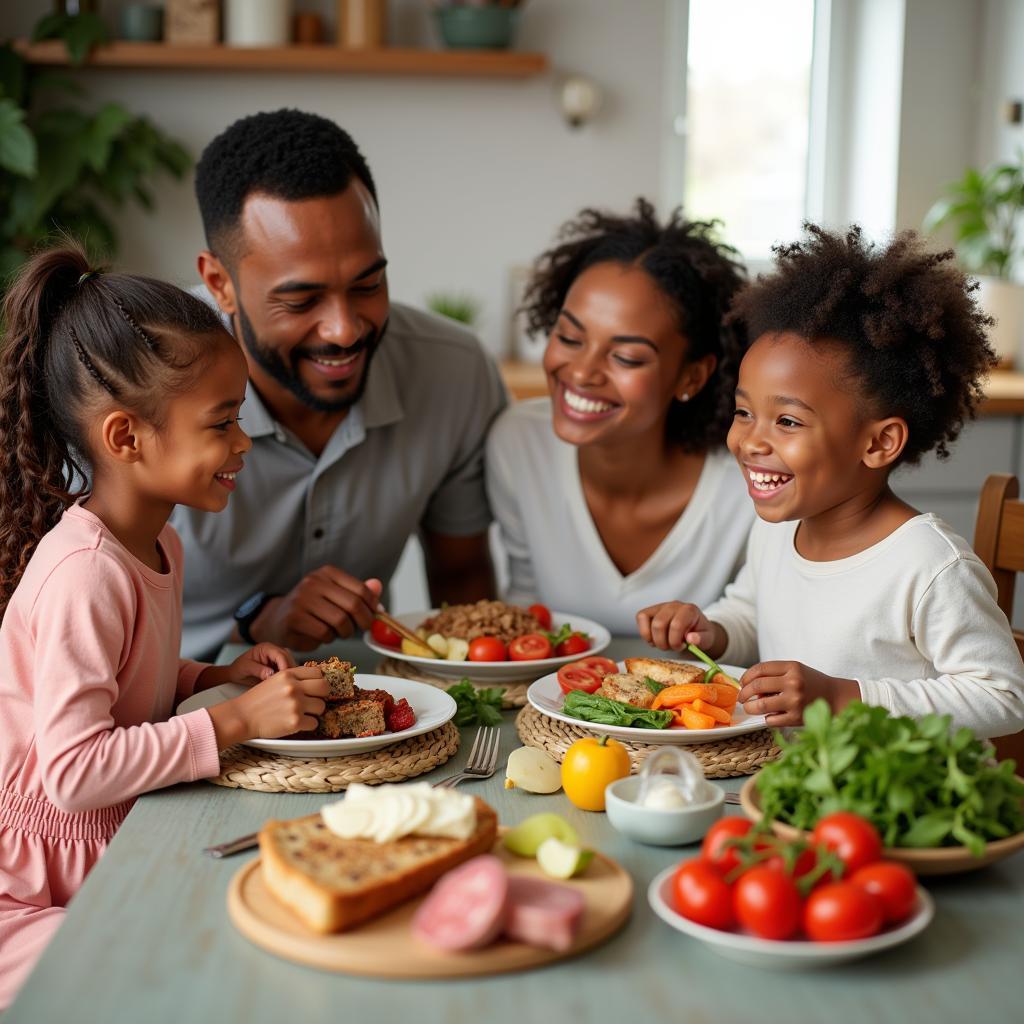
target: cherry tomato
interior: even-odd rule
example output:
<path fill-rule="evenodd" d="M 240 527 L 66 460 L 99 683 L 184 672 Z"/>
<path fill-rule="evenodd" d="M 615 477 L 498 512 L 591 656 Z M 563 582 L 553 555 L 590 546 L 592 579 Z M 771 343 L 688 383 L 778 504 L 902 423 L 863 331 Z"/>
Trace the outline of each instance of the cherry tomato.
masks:
<path fill-rule="evenodd" d="M 589 649 L 591 645 L 589 639 L 583 635 L 574 633 L 556 646 L 555 650 L 556 656 L 562 657 L 569 656 L 584 652 Z"/>
<path fill-rule="evenodd" d="M 736 916 L 741 924 L 756 936 L 767 939 L 783 940 L 792 936 L 800 926 L 802 913 L 802 900 L 793 880 L 782 872 L 763 866 L 755 866 L 741 875 L 734 887 L 734 907 Z"/>
<path fill-rule="evenodd" d="M 753 827 L 753 822 L 748 819 L 735 816 L 718 819 L 710 828 L 703 839 L 701 850 L 701 858 L 725 875 L 739 866 L 738 852 L 734 846 L 725 846 L 727 840 L 744 837 Z"/>
<path fill-rule="evenodd" d="M 885 921 L 892 924 L 898 923 L 908 918 L 913 911 L 917 901 L 915 876 L 905 865 L 892 861 L 881 860 L 867 865 L 854 872 L 850 879 L 851 884 L 858 886 L 875 895 L 882 904 Z"/>
<path fill-rule="evenodd" d="M 788 876 L 794 880 L 798 880 L 813 870 L 817 865 L 817 855 L 813 847 L 809 847 L 800 851 L 796 856 L 791 869 L 787 868 L 786 858 L 780 853 L 770 857 L 762 862 L 762 866 L 766 867 Z"/>
<path fill-rule="evenodd" d="M 372 639 L 377 643 L 383 646 L 396 648 L 400 648 L 401 644 L 401 636 L 385 623 L 378 619 L 374 619 L 370 630 Z"/>
<path fill-rule="evenodd" d="M 882 928 L 884 913 L 882 901 L 876 896 L 851 882 L 845 881 L 828 884 L 814 890 L 808 899 L 804 909 L 804 929 L 810 938 L 822 942 L 854 940 L 873 936 Z"/>
<path fill-rule="evenodd" d="M 558 685 L 566 695 L 572 690 L 581 690 L 587 693 L 593 693 L 601 686 L 602 677 L 588 669 L 582 668 L 578 663 L 560 667 L 557 673 Z"/>
<path fill-rule="evenodd" d="M 468 654 L 468 661 L 503 661 L 507 659 L 506 649 L 504 644 L 498 637 L 477 637 L 470 642 Z"/>
<path fill-rule="evenodd" d="M 617 664 L 611 660 L 601 656 L 595 655 L 582 659 L 577 663 L 573 663 L 595 673 L 602 677 L 619 672 Z"/>
<path fill-rule="evenodd" d="M 530 633 L 514 638 L 510 643 L 508 649 L 509 660 L 518 661 L 536 660 L 552 657 L 552 646 L 550 640 L 542 634 L 536 633 Z"/>
<path fill-rule="evenodd" d="M 727 931 L 735 926 L 735 913 L 733 905 L 733 889 L 715 869 L 700 859 L 696 859 L 681 864 L 673 877 L 672 889 L 676 910 L 683 916 L 700 924 Z"/>
<path fill-rule="evenodd" d="M 883 847 L 879 834 L 872 824 L 857 814 L 845 811 L 839 811 L 828 815 L 819 820 L 812 832 L 811 841 L 816 844 L 833 850 L 845 864 L 847 876 L 865 865 L 881 859 Z"/>
<path fill-rule="evenodd" d="M 543 604 L 538 603 L 529 606 L 527 610 L 537 621 L 543 630 L 550 630 L 552 626 L 552 618 L 550 610 Z"/>

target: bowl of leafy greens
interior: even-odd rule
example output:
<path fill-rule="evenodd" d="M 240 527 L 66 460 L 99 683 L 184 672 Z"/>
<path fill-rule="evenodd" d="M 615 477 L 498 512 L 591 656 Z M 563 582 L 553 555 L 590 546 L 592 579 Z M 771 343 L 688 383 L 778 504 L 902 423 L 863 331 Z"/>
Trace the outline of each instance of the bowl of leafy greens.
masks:
<path fill-rule="evenodd" d="M 930 714 L 918 719 L 890 715 L 885 709 L 854 702 L 835 715 L 822 699 L 805 708 L 803 729 L 789 737 L 777 737 L 783 755 L 745 783 L 740 793 L 743 809 L 753 820 L 767 819 L 774 833 L 788 839 L 812 829 L 820 818 L 837 810 L 852 811 L 870 820 L 881 834 L 887 858 L 903 862 L 920 875 L 952 874 L 981 868 L 1024 848 L 1024 780 L 1015 775 L 1014 761 L 995 762 L 992 747 L 967 728 L 950 729 L 950 716 Z"/>

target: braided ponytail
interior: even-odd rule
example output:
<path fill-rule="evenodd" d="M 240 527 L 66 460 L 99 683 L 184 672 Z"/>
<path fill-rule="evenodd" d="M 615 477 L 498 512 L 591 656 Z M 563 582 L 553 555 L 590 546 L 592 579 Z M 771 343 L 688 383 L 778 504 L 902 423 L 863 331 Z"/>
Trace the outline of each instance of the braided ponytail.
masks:
<path fill-rule="evenodd" d="M 215 312 L 198 299 L 167 283 L 133 275 L 97 273 L 78 244 L 68 243 L 33 256 L 20 271 L 6 295 L 1 318 L 5 328 L 0 361 L 0 619 L 40 539 L 57 524 L 66 508 L 87 491 L 90 461 L 87 422 L 112 404 L 131 409 L 156 427 L 162 425 L 167 398 L 187 389 L 218 340 L 233 344 Z"/>

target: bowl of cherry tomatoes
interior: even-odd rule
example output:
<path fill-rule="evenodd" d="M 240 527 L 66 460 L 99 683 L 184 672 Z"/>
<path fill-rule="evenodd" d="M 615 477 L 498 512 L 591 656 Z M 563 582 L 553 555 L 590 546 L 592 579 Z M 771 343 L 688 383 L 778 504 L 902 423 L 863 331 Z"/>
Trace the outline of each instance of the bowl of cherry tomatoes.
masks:
<path fill-rule="evenodd" d="M 647 897 L 654 912 L 672 928 L 698 939 L 720 955 L 753 966 L 788 968 L 827 966 L 866 956 L 911 940 L 927 927 L 934 914 L 934 903 L 907 866 L 884 858 L 881 840 L 871 823 L 846 811 L 823 817 L 809 837 L 787 841 L 738 816 L 718 820 L 705 835 L 699 856 L 663 871 L 651 883 Z"/>
<path fill-rule="evenodd" d="M 586 655 L 593 656 L 606 648 L 612 640 L 609 631 L 598 623 L 580 616 L 548 609 L 542 605 L 532 605 L 528 611 L 542 623 L 542 630 L 513 637 L 507 644 L 496 636 L 483 636 L 467 641 L 467 650 L 462 658 L 451 658 L 433 651 L 434 657 L 402 651 L 402 638 L 379 620 L 362 637 L 368 647 L 378 654 L 415 665 L 425 672 L 457 680 L 467 676 L 477 680 L 493 682 L 520 681 L 545 675 Z M 414 632 L 420 624 L 438 614 L 437 609 L 399 614 L 393 617 Z"/>

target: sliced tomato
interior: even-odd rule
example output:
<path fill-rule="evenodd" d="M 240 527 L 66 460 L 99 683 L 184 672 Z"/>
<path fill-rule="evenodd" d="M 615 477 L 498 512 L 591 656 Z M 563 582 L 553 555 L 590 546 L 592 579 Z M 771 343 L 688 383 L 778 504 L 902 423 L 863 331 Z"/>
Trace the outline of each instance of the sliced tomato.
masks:
<path fill-rule="evenodd" d="M 552 615 L 550 610 L 543 604 L 538 603 L 529 606 L 527 610 L 538 622 L 543 630 L 550 630 L 552 626 Z"/>
<path fill-rule="evenodd" d="M 382 621 L 378 619 L 374 619 L 370 630 L 372 639 L 379 644 L 383 646 L 392 647 L 398 649 L 401 645 L 401 636 Z"/>
<path fill-rule="evenodd" d="M 582 659 L 574 664 L 594 672 L 603 678 L 606 675 L 618 673 L 619 669 L 616 663 L 609 659 L 601 656 L 594 655 Z"/>
<path fill-rule="evenodd" d="M 588 693 L 593 693 L 601 686 L 602 677 L 596 673 L 577 664 L 564 665 L 558 670 L 557 677 L 559 685 L 564 693 L 568 693 L 573 690 L 581 690 Z"/>
<path fill-rule="evenodd" d="M 550 640 L 544 635 L 537 633 L 532 633 L 513 638 L 508 647 L 508 654 L 509 660 L 518 661 L 523 661 L 543 659 L 551 657 L 552 653 L 552 646 Z"/>
<path fill-rule="evenodd" d="M 486 661 L 504 661 L 507 657 L 505 645 L 498 637 L 477 637 L 470 642 L 468 654 L 468 660 L 481 662 Z"/>
<path fill-rule="evenodd" d="M 560 657 L 569 656 L 584 652 L 590 648 L 590 642 L 588 637 L 578 633 L 574 633 L 556 646 L 555 651 L 556 655 Z"/>

